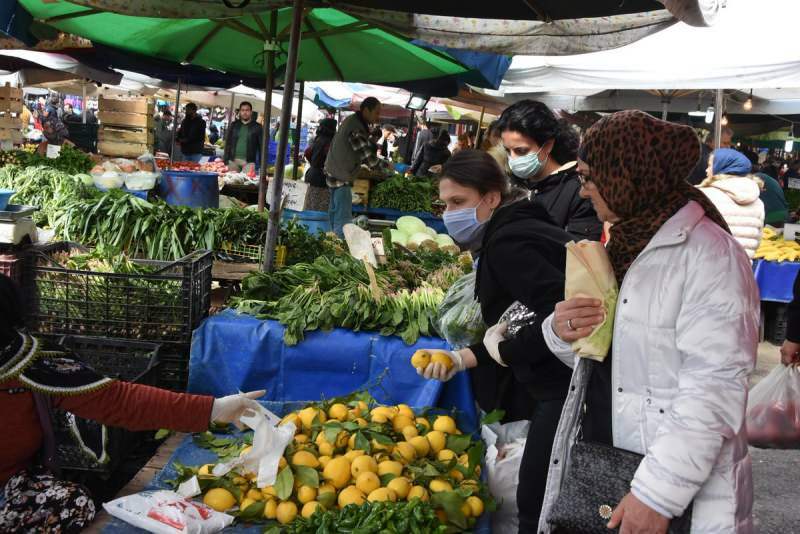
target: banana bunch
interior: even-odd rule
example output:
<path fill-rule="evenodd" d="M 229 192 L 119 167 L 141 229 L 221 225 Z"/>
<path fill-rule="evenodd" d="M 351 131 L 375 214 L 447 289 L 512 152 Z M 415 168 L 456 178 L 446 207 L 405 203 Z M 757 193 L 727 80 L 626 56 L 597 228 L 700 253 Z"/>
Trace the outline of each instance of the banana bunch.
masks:
<path fill-rule="evenodd" d="M 795 241 L 786 241 L 772 229 L 767 227 L 763 229 L 761 243 L 754 257 L 756 259 L 763 259 L 769 261 L 781 262 L 786 261 L 800 261 L 800 245 Z"/>

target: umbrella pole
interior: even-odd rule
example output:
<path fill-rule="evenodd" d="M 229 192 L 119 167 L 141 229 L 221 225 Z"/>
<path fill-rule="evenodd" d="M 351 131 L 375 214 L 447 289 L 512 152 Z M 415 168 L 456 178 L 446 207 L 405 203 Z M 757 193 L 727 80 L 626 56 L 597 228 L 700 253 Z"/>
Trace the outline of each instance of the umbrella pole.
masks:
<path fill-rule="evenodd" d="M 270 201 L 269 222 L 265 246 L 264 261 L 263 267 L 266 272 L 271 272 L 274 267 L 274 255 L 280 227 L 282 190 L 287 146 L 292 107 L 293 88 L 296 80 L 298 56 L 304 0 L 294 0 L 292 14 L 292 21 L 289 46 L 286 63 L 286 71 L 281 114 L 280 135 L 276 157 L 275 170 L 273 178 L 273 189 Z"/>
<path fill-rule="evenodd" d="M 299 154 L 300 150 L 300 138 L 302 131 L 302 113 L 303 105 L 304 81 L 300 80 L 297 114 L 297 120 L 294 140 L 293 153 L 293 179 L 297 181 L 298 173 L 298 167 L 300 156 Z"/>
<path fill-rule="evenodd" d="M 662 101 L 662 115 L 661 119 L 666 122 L 668 119 L 669 100 L 665 99 L 663 100 Z"/>
<path fill-rule="evenodd" d="M 86 84 L 85 80 L 82 85 L 82 123 L 85 125 L 87 121 L 87 107 Z"/>
<path fill-rule="evenodd" d="M 481 106 L 481 112 L 479 121 L 478 130 L 476 136 L 476 144 L 475 149 L 479 149 L 481 147 L 483 136 L 483 131 L 482 129 L 485 111 L 485 106 Z"/>
<path fill-rule="evenodd" d="M 270 16 L 270 47 L 267 53 L 267 68 L 264 105 L 264 122 L 262 130 L 262 139 L 261 156 L 259 172 L 258 211 L 263 212 L 265 208 L 267 189 L 267 162 L 269 154 L 270 138 L 269 134 L 272 109 L 272 91 L 274 87 L 274 73 L 275 53 L 274 48 L 275 44 L 274 40 L 277 29 L 277 12 L 273 10 Z"/>
<path fill-rule="evenodd" d="M 181 84 L 181 78 L 178 76 L 177 83 L 176 102 L 175 107 L 175 111 L 173 119 L 173 123 L 172 138 L 170 156 L 170 164 L 172 164 L 174 160 L 175 147 L 176 143 L 176 137 L 178 125 L 178 119 L 180 102 Z"/>
<path fill-rule="evenodd" d="M 714 145 L 715 149 L 720 148 L 721 142 L 722 125 L 721 122 L 723 114 L 724 100 L 724 93 L 722 89 L 717 89 L 715 94 L 714 119 Z"/>
<path fill-rule="evenodd" d="M 226 134 L 229 131 L 233 120 L 234 109 L 235 103 L 235 93 L 231 92 L 231 99 L 229 108 L 227 113 Z M 224 138 L 228 136 L 226 135 L 222 137 Z"/>

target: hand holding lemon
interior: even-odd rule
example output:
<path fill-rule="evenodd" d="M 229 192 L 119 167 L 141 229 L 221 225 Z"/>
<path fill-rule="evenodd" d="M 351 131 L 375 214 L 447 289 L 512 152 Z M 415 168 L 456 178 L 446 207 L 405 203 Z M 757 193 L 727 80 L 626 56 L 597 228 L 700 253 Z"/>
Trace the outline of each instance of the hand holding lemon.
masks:
<path fill-rule="evenodd" d="M 427 379 L 435 379 L 444 382 L 449 380 L 457 373 L 465 370 L 466 368 L 475 366 L 475 357 L 469 349 L 463 349 L 458 351 L 436 350 L 426 350 L 422 349 L 415 352 L 411 359 L 411 364 L 417 371 L 417 373 Z"/>

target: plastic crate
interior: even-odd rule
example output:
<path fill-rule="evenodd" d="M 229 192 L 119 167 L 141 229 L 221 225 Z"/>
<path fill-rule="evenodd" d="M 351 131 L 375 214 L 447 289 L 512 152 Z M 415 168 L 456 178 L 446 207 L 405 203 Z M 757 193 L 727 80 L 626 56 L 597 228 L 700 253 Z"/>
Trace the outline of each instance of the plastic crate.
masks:
<path fill-rule="evenodd" d="M 239 263 L 261 263 L 263 259 L 263 253 L 264 247 L 261 245 L 232 245 L 227 243 L 222 245 L 221 249 L 217 253 L 217 257 L 222 261 L 229 261 Z M 277 245 L 275 251 L 275 266 L 280 268 L 285 266 L 286 257 L 288 251 L 286 245 Z"/>
<path fill-rule="evenodd" d="M 766 340 L 777 345 L 781 345 L 786 339 L 787 331 L 788 305 L 783 303 L 778 303 L 766 302 L 764 335 Z"/>
<path fill-rule="evenodd" d="M 55 462 L 63 470 L 77 472 L 89 472 L 102 477 L 110 475 L 124 458 L 140 441 L 147 433 L 128 431 L 122 428 L 108 427 L 97 422 L 80 418 L 69 412 L 56 409 L 51 414 L 56 445 Z M 82 361 L 88 364 L 101 374 L 126 381 L 150 385 L 156 385 L 160 345 L 135 341 L 78 336 L 63 336 L 60 341 L 61 346 L 73 353 Z M 95 449 L 93 454 L 88 453 L 82 444 L 82 439 L 89 441 L 89 435 L 104 443 L 105 458 L 100 449 Z"/>
<path fill-rule="evenodd" d="M 54 254 L 75 249 L 85 253 L 85 248 L 73 243 L 60 243 L 30 252 L 26 259 L 25 291 L 31 305 L 27 326 L 33 332 L 49 335 L 76 335 L 128 339 L 159 343 L 166 342 L 188 344 L 191 340 L 192 332 L 208 314 L 210 304 L 213 254 L 208 251 L 198 251 L 174 262 L 147 260 L 133 260 L 138 264 L 154 267 L 154 272 L 146 274 L 125 274 L 83 271 L 67 269 L 56 261 Z"/>

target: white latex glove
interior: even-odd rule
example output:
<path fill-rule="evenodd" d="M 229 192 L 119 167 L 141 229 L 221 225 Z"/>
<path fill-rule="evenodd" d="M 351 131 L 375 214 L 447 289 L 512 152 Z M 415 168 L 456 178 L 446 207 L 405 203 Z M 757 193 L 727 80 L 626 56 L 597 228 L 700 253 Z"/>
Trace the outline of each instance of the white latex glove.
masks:
<path fill-rule="evenodd" d="M 241 430 L 245 428 L 239 420 L 243 413 L 249 409 L 259 412 L 261 408 L 259 403 L 254 400 L 263 396 L 267 390 L 259 390 L 250 392 L 231 395 L 214 400 L 211 415 L 211 423 L 232 423 Z"/>
<path fill-rule="evenodd" d="M 490 355 L 500 366 L 507 367 L 502 358 L 499 351 L 499 345 L 501 342 L 506 340 L 505 335 L 507 331 L 508 325 L 506 322 L 502 322 L 490 327 L 486 332 L 483 341 L 484 346 Z"/>
<path fill-rule="evenodd" d="M 462 357 L 459 351 L 453 352 L 442 350 L 436 352 L 442 352 L 448 355 L 453 365 L 449 370 L 442 363 L 431 363 L 423 370 L 417 369 L 417 373 L 427 379 L 435 379 L 444 382 L 448 381 L 457 373 L 465 370 L 465 365 Z"/>

